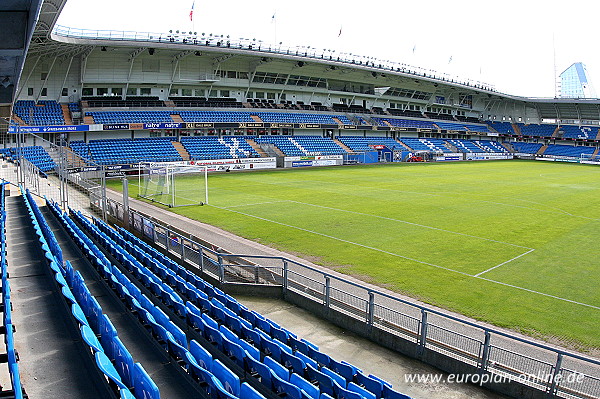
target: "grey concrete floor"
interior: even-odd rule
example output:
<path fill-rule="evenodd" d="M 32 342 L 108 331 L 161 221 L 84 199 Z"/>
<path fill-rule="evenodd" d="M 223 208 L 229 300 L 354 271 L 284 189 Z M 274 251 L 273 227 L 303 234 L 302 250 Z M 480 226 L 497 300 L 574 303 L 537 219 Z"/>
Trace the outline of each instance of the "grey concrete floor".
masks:
<path fill-rule="evenodd" d="M 359 337 L 325 321 L 298 307 L 281 300 L 237 295 L 237 299 L 251 309 L 256 311 L 269 318 L 299 336 L 317 345 L 325 353 L 339 361 L 344 360 L 356 366 L 366 373 L 375 375 L 391 383 L 395 389 L 416 399 L 500 399 L 505 397 L 472 385 L 440 382 L 418 383 L 407 383 L 404 377 L 409 374 L 418 375 L 446 375 L 436 369 L 420 362 L 384 348 L 366 339 Z"/>

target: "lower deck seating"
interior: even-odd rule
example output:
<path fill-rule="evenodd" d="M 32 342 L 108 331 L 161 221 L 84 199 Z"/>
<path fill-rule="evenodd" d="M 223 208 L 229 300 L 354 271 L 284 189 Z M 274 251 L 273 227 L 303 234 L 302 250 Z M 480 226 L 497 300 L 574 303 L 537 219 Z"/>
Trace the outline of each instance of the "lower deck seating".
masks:
<path fill-rule="evenodd" d="M 418 152 L 422 151 L 438 153 L 452 153 L 452 151 L 446 146 L 444 141 L 440 139 L 428 138 L 401 138 L 400 140 L 409 147 Z"/>
<path fill-rule="evenodd" d="M 581 146 L 559 145 L 549 145 L 547 149 L 544 151 L 544 155 L 551 156 L 562 156 L 574 158 L 579 158 L 582 156 L 591 156 L 595 151 L 594 147 Z"/>
<path fill-rule="evenodd" d="M 23 157 L 37 167 L 40 171 L 45 173 L 55 169 L 56 165 L 44 147 L 40 146 L 25 146 L 21 148 Z M 11 147 L 0 150 L 0 154 L 9 160 L 16 161 L 19 159 L 18 148 L 14 147 Z"/>
<path fill-rule="evenodd" d="M 80 142 L 72 142 L 71 147 L 75 152 L 82 156 L 89 154 L 88 158 L 102 165 L 119 164 L 126 164 L 144 162 L 159 162 L 182 161 L 182 157 L 177 151 L 171 142 L 177 139 L 170 137 L 161 137 L 157 138 L 121 139 L 91 140 L 87 145 L 87 151 L 84 143 Z"/>
<path fill-rule="evenodd" d="M 52 231 L 48 225 L 39 208 L 29 191 L 21 189 L 23 199 L 28 210 L 30 218 L 37 235 L 41 249 L 45 252 L 45 261 L 50 269 L 56 291 L 62 293 L 63 304 L 71 314 L 71 320 L 73 328 L 78 330 L 81 337 L 82 348 L 89 356 L 89 361 L 95 363 L 99 375 L 104 376 L 98 380 L 103 381 L 106 393 L 112 398 L 138 398 L 159 399 L 158 389 L 139 363 L 134 363 L 130 354 L 118 338 L 117 333 L 97 301 L 91 294 L 79 272 L 74 270 L 68 260 L 63 262 L 62 253 Z M 90 260 L 101 262 L 99 253 L 92 256 L 90 251 Z M 56 206 L 47 202 L 58 216 L 62 215 Z M 105 261 L 104 266 L 111 267 Z"/>
<path fill-rule="evenodd" d="M 542 145 L 543 144 L 537 143 L 533 143 L 515 142 L 511 142 L 517 153 L 531 154 L 535 154 L 541 149 Z"/>
<path fill-rule="evenodd" d="M 527 125 L 519 123 L 518 125 L 520 129 L 523 136 L 551 137 L 556 129 L 558 125 L 548 124 L 529 124 Z"/>
<path fill-rule="evenodd" d="M 244 137 L 226 136 L 219 137 L 213 136 L 191 136 L 189 137 L 181 137 L 181 142 L 190 155 L 192 160 L 226 159 L 233 158 L 248 158 L 259 157 L 259 155 L 248 143 Z"/>
<path fill-rule="evenodd" d="M 485 149 L 477 145 L 476 143 L 469 140 L 451 139 L 447 141 L 458 149 L 458 151 L 464 153 L 478 153 L 487 152 Z"/>
<path fill-rule="evenodd" d="M 392 150 L 396 149 L 405 150 L 402 144 L 391 138 L 385 137 L 370 137 L 348 136 L 338 136 L 339 141 L 355 152 L 361 152 L 374 151 L 374 148 L 371 146 L 383 145 Z"/>
<path fill-rule="evenodd" d="M 164 346 L 183 369 L 217 397 L 238 398 L 288 397 L 301 399 L 303 390 L 310 398 L 319 398 L 323 393 L 332 397 L 404 399 L 409 398 L 392 389 L 391 385 L 343 361 L 339 361 L 320 351 L 318 347 L 296 335 L 256 312 L 251 311 L 232 297 L 224 293 L 124 229 L 115 230 L 96 218 L 93 224 L 77 212 L 70 212 L 85 231 L 93 236 L 108 251 L 123 262 L 129 273 L 138 277 L 127 284 L 128 292 L 140 300 L 123 299 L 136 307 L 138 317 L 147 320 L 150 329 L 166 336 Z M 169 320 L 186 324 L 185 332 L 173 327 Z M 192 255 L 193 248 L 186 246 L 186 253 Z M 160 309 L 152 304 L 153 300 L 162 304 Z M 165 334 L 161 333 L 162 329 L 153 325 L 164 325 Z M 215 262 L 206 256 L 205 262 Z M 172 238 L 159 236 L 159 240 Z M 148 292 L 148 296 L 139 292 Z"/>
<path fill-rule="evenodd" d="M 55 125 L 64 125 L 65 123 L 64 117 L 61 106 L 56 101 L 50 100 L 41 100 L 36 103 L 32 100 L 18 100 L 14 106 L 14 113 L 20 117 L 26 124 L 34 126 Z"/>
<path fill-rule="evenodd" d="M 6 221 L 5 198 L 5 191 L 6 183 L 0 184 L 0 238 L 1 242 L 0 255 L 0 271 L 2 287 L 1 292 L 2 324 L 4 332 L 4 347 L 1 351 L 7 355 L 0 361 L 7 364 L 11 384 L 10 387 L 1 387 L 2 396 L 8 396 L 20 399 L 24 397 L 19 368 L 18 363 L 18 354 L 15 347 L 14 336 L 15 327 L 12 318 L 12 308 L 10 284 L 6 254 Z"/>
<path fill-rule="evenodd" d="M 487 152 L 496 153 L 506 153 L 509 151 L 500 143 L 495 141 L 487 140 L 475 140 L 474 143 L 476 144 Z"/>
<path fill-rule="evenodd" d="M 258 144 L 273 144 L 281 150 L 286 156 L 308 156 L 331 155 L 342 155 L 347 152 L 331 139 L 318 136 L 262 136 L 254 139 Z"/>

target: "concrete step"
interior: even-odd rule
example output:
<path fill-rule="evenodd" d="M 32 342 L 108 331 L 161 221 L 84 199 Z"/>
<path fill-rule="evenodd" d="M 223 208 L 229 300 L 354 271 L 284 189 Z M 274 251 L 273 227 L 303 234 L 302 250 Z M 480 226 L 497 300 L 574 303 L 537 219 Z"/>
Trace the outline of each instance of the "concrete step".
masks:
<path fill-rule="evenodd" d="M 189 153 L 185 148 L 181 142 L 177 141 L 173 141 L 171 142 L 173 146 L 177 151 L 184 161 L 188 161 L 192 158 L 191 157 Z"/>
<path fill-rule="evenodd" d="M 71 117 L 71 113 L 68 107 L 68 104 L 63 104 L 65 103 L 61 104 L 60 103 L 66 126 L 67 125 L 73 125 L 73 122 Z"/>
<path fill-rule="evenodd" d="M 259 157 L 268 157 L 268 156 L 264 150 L 252 139 L 247 139 L 248 144 L 261 156 Z"/>

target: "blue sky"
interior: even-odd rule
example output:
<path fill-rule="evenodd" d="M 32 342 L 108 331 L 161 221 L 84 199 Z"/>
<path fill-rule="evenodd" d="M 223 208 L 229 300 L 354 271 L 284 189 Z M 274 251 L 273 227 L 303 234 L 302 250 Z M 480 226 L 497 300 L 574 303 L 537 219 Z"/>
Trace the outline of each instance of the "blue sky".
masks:
<path fill-rule="evenodd" d="M 400 62 L 492 84 L 498 90 L 509 94 L 536 97 L 554 97 L 555 55 L 557 73 L 561 72 L 574 62 L 586 63 L 593 84 L 596 77 L 600 78 L 600 57 L 593 44 L 598 36 L 596 12 L 590 7 L 593 2 L 577 0 L 567 2 L 528 0 L 524 1 L 508 0 L 500 2 L 465 0 L 446 1 L 432 0 L 426 2 L 394 0 L 365 2 L 304 0 L 298 2 L 270 0 L 212 2 L 195 0 L 193 22 L 188 18 L 194 0 L 106 0 L 102 1 L 68 0 L 58 24 L 79 28 L 158 32 L 166 32 L 170 29 L 191 30 L 199 32 L 229 35 L 233 38 L 255 38 L 267 43 L 281 42 L 290 46 L 302 45 L 320 49 L 328 49 Z"/>

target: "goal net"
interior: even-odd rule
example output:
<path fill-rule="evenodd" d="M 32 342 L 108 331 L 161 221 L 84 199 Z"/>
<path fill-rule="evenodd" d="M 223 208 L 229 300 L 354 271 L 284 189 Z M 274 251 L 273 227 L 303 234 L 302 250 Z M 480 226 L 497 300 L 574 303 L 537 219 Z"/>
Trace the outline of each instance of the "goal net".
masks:
<path fill-rule="evenodd" d="M 207 168 L 205 166 L 161 163 L 141 163 L 139 166 L 139 197 L 170 207 L 197 205 L 202 205 L 208 202 Z"/>

